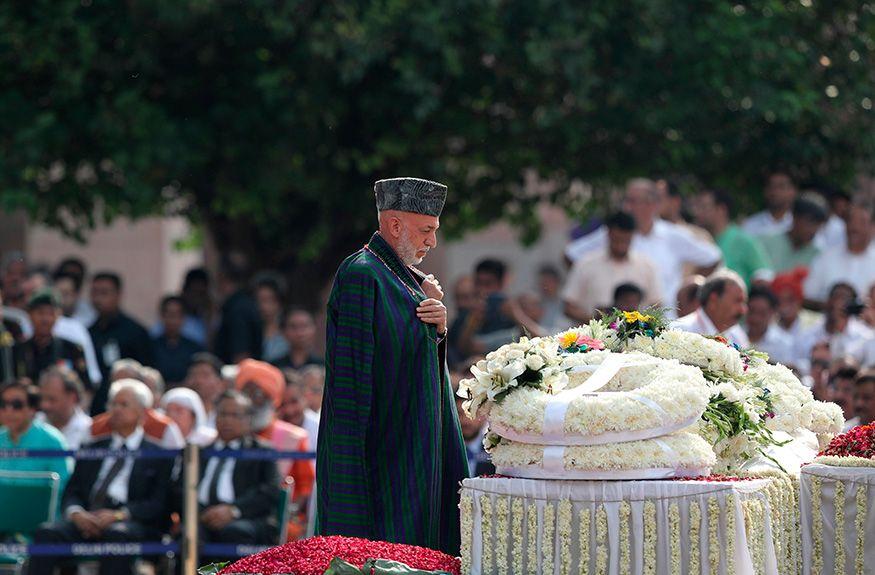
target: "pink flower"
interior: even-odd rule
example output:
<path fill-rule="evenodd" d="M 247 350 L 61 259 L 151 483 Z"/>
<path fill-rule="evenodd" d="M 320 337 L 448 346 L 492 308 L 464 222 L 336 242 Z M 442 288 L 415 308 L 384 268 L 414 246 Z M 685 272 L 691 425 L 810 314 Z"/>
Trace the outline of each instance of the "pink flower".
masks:
<path fill-rule="evenodd" d="M 601 350 L 605 349 L 605 344 L 600 340 L 582 335 L 580 335 L 576 341 L 576 345 L 579 347 L 591 349 L 596 350 Z"/>

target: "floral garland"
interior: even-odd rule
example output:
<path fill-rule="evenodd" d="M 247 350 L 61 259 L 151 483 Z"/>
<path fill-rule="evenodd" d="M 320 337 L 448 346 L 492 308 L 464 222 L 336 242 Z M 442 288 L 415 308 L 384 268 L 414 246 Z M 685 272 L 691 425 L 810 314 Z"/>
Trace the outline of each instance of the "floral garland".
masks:
<path fill-rule="evenodd" d="M 572 537 L 571 530 L 573 507 L 570 500 L 563 500 L 559 502 L 558 511 L 558 524 L 557 528 L 560 545 L 560 557 L 561 561 L 560 570 L 560 575 L 569 575 L 571 568 L 571 541 Z"/>
<path fill-rule="evenodd" d="M 867 510 L 867 505 L 868 485 L 859 485 L 856 491 L 856 510 L 855 525 L 856 541 L 855 564 L 855 575 L 863 575 L 865 568 L 864 558 L 865 546 L 865 530 Z"/>
<path fill-rule="evenodd" d="M 529 504 L 527 514 L 527 528 L 528 552 L 527 556 L 528 562 L 528 571 L 531 573 L 537 573 L 538 558 L 536 540 L 537 542 L 537 508 L 534 504 Z"/>
<path fill-rule="evenodd" d="M 730 493 L 725 500 L 726 526 L 726 533 L 725 535 L 727 547 L 726 556 L 727 554 L 727 573 L 735 573 L 735 522 L 736 498 L 734 494 Z"/>
<path fill-rule="evenodd" d="M 713 464 L 715 457 L 709 445 L 699 436 L 684 432 L 679 432 L 659 438 L 615 444 L 565 447 L 564 455 L 564 469 L 571 471 L 615 471 L 657 468 L 706 468 Z M 497 443 L 491 444 L 488 450 L 494 464 L 500 468 L 539 467 L 543 465 L 545 446 L 513 442 L 499 437 Z"/>
<path fill-rule="evenodd" d="M 624 500 L 620 503 L 619 514 L 619 523 L 620 535 L 619 539 L 620 553 L 620 572 L 625 573 L 631 571 L 630 558 L 630 536 L 629 538 L 631 509 L 630 503 Z"/>
<path fill-rule="evenodd" d="M 820 452 L 813 462 L 829 465 L 848 467 L 875 467 L 875 424 L 870 424 L 855 427 L 845 433 L 838 435 L 831 440 L 828 446 Z"/>
<path fill-rule="evenodd" d="M 523 539 L 522 530 L 524 511 L 523 500 L 519 498 L 514 498 L 512 504 L 512 517 L 511 521 L 512 539 L 511 543 L 512 555 L 512 563 L 514 572 L 519 573 L 523 571 L 523 560 L 522 551 Z"/>
<path fill-rule="evenodd" d="M 497 520 L 496 523 L 496 535 L 495 539 L 496 545 L 496 563 L 499 574 L 508 572 L 508 564 L 507 549 L 510 542 L 509 521 L 510 507 L 509 502 L 507 497 L 498 496 L 496 499 L 496 507 L 495 512 Z"/>
<path fill-rule="evenodd" d="M 657 533 L 656 510 L 654 502 L 649 500 L 644 502 L 644 515 L 643 564 L 643 572 L 647 575 L 653 575 L 656 573 L 657 565 L 656 548 L 657 550 Z"/>
<path fill-rule="evenodd" d="M 701 572 L 700 563 L 700 541 L 701 513 L 698 501 L 692 501 L 689 506 L 690 536 L 691 547 L 690 548 L 690 574 L 698 574 Z"/>
<path fill-rule="evenodd" d="M 484 494 L 480 496 L 480 502 L 484 545 L 482 547 L 481 568 L 483 573 L 491 573 L 493 564 L 493 545 L 487 542 L 493 541 L 491 535 L 487 536 L 485 531 L 489 530 L 491 533 L 492 523 L 492 502 L 489 495 Z"/>
<path fill-rule="evenodd" d="M 471 558 L 473 534 L 473 497 L 468 491 L 463 491 L 460 500 L 460 507 L 461 561 L 461 568 L 463 573 L 471 573 Z"/>
<path fill-rule="evenodd" d="M 607 514 L 603 505 L 598 505 L 596 509 L 596 566 L 595 573 L 600 574 L 607 573 L 607 566 L 609 542 L 608 535 Z"/>
<path fill-rule="evenodd" d="M 711 495 L 708 499 L 708 557 L 710 573 L 717 573 L 719 568 L 721 547 L 718 534 L 718 530 L 720 511 L 718 499 Z"/>
<path fill-rule="evenodd" d="M 543 516 L 543 530 L 542 553 L 542 569 L 544 573 L 553 573 L 554 551 L 555 551 L 554 542 L 555 510 L 554 504 L 548 501 L 545 505 Z"/>
<path fill-rule="evenodd" d="M 669 527 L 670 561 L 671 561 L 670 570 L 671 575 L 681 575 L 681 569 L 680 532 L 680 515 L 677 501 L 669 503 L 669 514 L 668 512 Z"/>
<path fill-rule="evenodd" d="M 834 504 L 835 510 L 835 556 L 834 571 L 838 573 L 845 573 L 845 543 L 844 539 L 845 527 L 844 515 L 845 499 L 845 484 L 839 480 L 835 480 L 835 500 Z"/>
<path fill-rule="evenodd" d="M 763 530 L 764 532 L 762 504 L 758 499 L 754 498 L 742 501 L 742 507 L 744 511 L 745 527 L 751 554 L 751 560 L 754 568 L 754 572 L 759 574 L 764 572 L 764 560 L 765 556 Z"/>
<path fill-rule="evenodd" d="M 591 519 L 592 515 L 589 507 L 583 507 L 580 513 L 580 571 L 581 575 L 589 575 L 590 554 Z M 535 571 L 530 572 L 535 574 Z"/>
<path fill-rule="evenodd" d="M 821 514 L 821 504 L 822 481 L 820 477 L 813 477 L 811 481 L 811 489 L 812 519 L 813 523 L 812 530 L 813 549 L 812 554 L 812 566 L 811 571 L 812 575 L 821 575 L 823 567 L 823 524 Z"/>

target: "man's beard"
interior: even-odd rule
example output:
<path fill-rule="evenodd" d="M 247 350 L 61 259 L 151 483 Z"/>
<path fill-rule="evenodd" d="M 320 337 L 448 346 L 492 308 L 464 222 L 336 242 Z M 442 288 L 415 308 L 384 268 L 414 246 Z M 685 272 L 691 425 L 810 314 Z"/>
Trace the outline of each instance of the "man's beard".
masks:
<path fill-rule="evenodd" d="M 409 233 L 405 227 L 401 232 L 398 245 L 398 254 L 403 263 L 407 266 L 418 265 L 423 261 L 422 257 L 417 258 L 416 254 L 417 250 L 410 238 Z M 429 250 L 426 247 L 426 252 Z"/>
<path fill-rule="evenodd" d="M 275 413 L 272 404 L 269 402 L 262 407 L 257 409 L 253 415 L 252 420 L 252 427 L 257 433 L 268 427 L 273 420 Z"/>

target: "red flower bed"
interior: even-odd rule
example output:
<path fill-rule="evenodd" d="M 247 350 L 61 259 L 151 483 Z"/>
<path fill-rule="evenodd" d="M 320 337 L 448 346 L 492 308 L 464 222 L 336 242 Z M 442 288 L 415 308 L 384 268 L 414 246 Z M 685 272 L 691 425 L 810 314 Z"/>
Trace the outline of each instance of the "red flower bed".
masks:
<path fill-rule="evenodd" d="M 834 456 L 845 457 L 849 456 L 870 459 L 875 458 L 875 424 L 868 424 L 870 425 L 858 426 L 845 433 L 838 435 L 832 439 L 827 448 L 820 452 L 819 455 L 824 456 Z"/>
<path fill-rule="evenodd" d="M 377 542 L 359 538 L 330 536 L 326 537 L 314 537 L 285 544 L 239 560 L 221 570 L 220 575 L 243 574 L 254 574 L 271 575 L 278 574 L 301 575 L 323 575 L 333 558 L 338 557 L 352 564 L 360 567 L 369 559 L 387 559 L 403 563 L 412 568 L 429 571 L 445 571 L 459 575 L 461 569 L 460 560 L 438 551 L 416 546 L 383 542 Z"/>

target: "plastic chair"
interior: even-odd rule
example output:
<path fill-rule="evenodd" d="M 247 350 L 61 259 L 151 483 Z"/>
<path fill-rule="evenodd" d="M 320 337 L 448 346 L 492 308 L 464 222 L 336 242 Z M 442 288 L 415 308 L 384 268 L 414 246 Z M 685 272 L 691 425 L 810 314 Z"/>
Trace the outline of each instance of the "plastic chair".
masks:
<path fill-rule="evenodd" d="M 0 470 L 0 507 L 3 511 L 0 515 L 0 533 L 20 542 L 29 541 L 39 524 L 54 521 L 58 510 L 60 494 L 60 476 L 54 472 L 40 472 Z M 25 555 L 0 555 L 0 568 L 10 568 L 13 573 L 20 574 L 26 559 Z"/>

